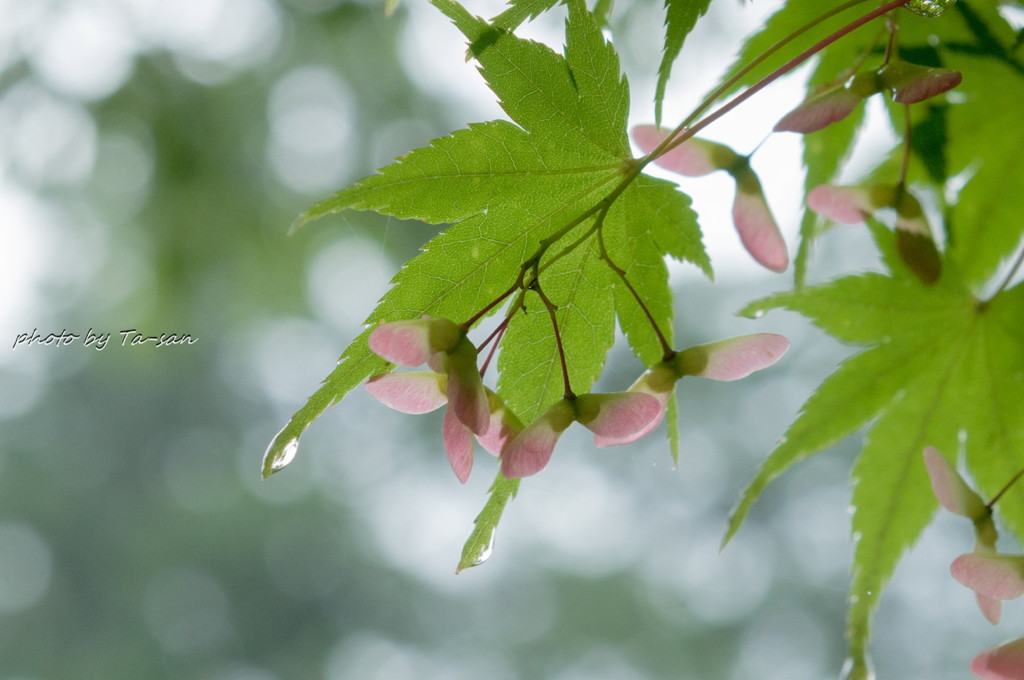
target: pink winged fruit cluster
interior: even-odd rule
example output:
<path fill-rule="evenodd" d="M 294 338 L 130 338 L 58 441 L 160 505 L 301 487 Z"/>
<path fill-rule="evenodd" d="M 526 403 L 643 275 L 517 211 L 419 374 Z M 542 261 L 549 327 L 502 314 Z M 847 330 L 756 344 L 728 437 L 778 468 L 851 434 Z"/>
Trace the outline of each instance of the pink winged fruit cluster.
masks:
<path fill-rule="evenodd" d="M 783 336 L 761 332 L 688 348 L 651 367 L 625 392 L 572 394 L 552 404 L 532 422 L 525 426 L 499 395 L 484 385 L 477 363 L 477 350 L 462 327 L 448 319 L 426 318 L 381 324 L 369 335 L 370 349 L 389 362 L 410 368 L 425 365 L 431 370 L 391 372 L 372 377 L 365 388 L 385 405 L 405 413 L 423 414 L 447 405 L 442 427 L 443 444 L 451 467 L 460 481 L 468 481 L 473 463 L 474 439 L 488 452 L 500 458 L 502 475 L 512 479 L 532 475 L 545 468 L 560 437 L 575 422 L 592 431 L 597 447 L 628 444 L 651 432 L 662 420 L 676 382 L 684 376 L 697 376 L 720 380 L 736 380 L 774 363 L 787 351 L 789 343 Z"/>

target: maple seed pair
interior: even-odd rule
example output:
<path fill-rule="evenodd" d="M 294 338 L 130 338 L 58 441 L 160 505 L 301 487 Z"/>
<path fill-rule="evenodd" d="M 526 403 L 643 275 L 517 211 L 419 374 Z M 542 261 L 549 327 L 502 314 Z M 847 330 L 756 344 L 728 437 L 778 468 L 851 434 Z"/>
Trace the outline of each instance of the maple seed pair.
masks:
<path fill-rule="evenodd" d="M 409 413 L 426 413 L 448 403 L 442 430 L 445 449 L 451 465 L 457 477 L 464 482 L 468 479 L 472 464 L 473 436 L 482 437 L 490 433 L 494 411 L 477 367 L 477 350 L 460 327 L 449 320 L 425 318 L 384 324 L 371 333 L 369 343 L 371 350 L 388 361 L 405 366 L 429 365 L 433 372 L 413 372 L 395 373 L 378 376 L 367 383 L 367 389 L 383 403 L 397 410 Z"/>
<path fill-rule="evenodd" d="M 657 419 L 640 436 L 652 430 L 661 422 L 677 381 L 686 376 L 702 377 L 720 381 L 734 381 L 772 365 L 782 357 L 789 348 L 789 341 L 783 336 L 766 332 L 736 337 L 691 347 L 675 354 L 673 358 L 654 365 L 647 371 L 627 391 L 647 394 L 657 399 L 660 409 Z"/>
<path fill-rule="evenodd" d="M 1001 615 L 1001 601 L 1016 598 L 1024 594 L 1024 555 L 999 555 L 996 549 L 997 533 L 992 517 L 991 507 L 985 504 L 979 495 L 970 488 L 948 460 L 935 447 L 927 447 L 923 453 L 925 464 L 934 493 L 941 505 L 951 512 L 971 519 L 974 525 L 976 542 L 974 552 L 956 557 L 949 570 L 956 580 L 975 591 L 979 607 L 986 618 L 993 624 L 998 623 Z M 972 673 L 983 680 L 1024 680 L 1024 638 L 984 651 L 973 659 L 970 666 Z"/>
<path fill-rule="evenodd" d="M 824 86 L 787 114 L 773 127 L 776 132 L 788 131 L 807 134 L 818 131 L 849 116 L 861 102 L 880 92 L 889 91 L 896 103 L 911 104 L 920 102 L 948 91 L 960 84 L 962 77 L 959 72 L 947 69 L 926 67 L 894 59 L 878 70 L 858 74 L 845 81 Z"/>
<path fill-rule="evenodd" d="M 897 250 L 902 260 L 921 281 L 929 285 L 936 283 L 941 276 L 941 259 L 930 228 L 919 201 L 902 186 L 865 184 L 849 186 L 818 185 L 807 194 L 807 204 L 810 209 L 831 220 L 845 224 L 858 224 L 879 211 L 888 208 L 894 209 L 896 214 L 895 225 Z"/>
<path fill-rule="evenodd" d="M 1006 592 L 998 587 L 994 593 L 984 574 L 989 573 L 984 567 L 972 569 L 973 558 L 996 554 L 996 543 L 998 536 L 990 509 L 977 494 L 970 488 L 945 457 L 935 447 L 924 448 L 923 456 L 933 491 L 940 504 L 949 511 L 972 520 L 975 532 L 975 546 L 973 555 L 964 555 L 957 558 L 950 569 L 955 579 L 975 591 L 979 609 L 992 624 L 998 623 L 1001 616 L 1001 599 L 1013 599 L 999 596 Z"/>
<path fill-rule="evenodd" d="M 698 138 L 691 138 L 656 159 L 655 163 L 668 170 L 690 177 L 702 176 L 721 170 L 731 175 L 737 184 L 732 213 L 735 227 L 745 248 L 758 263 L 775 272 L 785 271 L 789 262 L 784 240 L 766 201 L 760 181 L 750 166 L 748 158 L 737 153 L 726 145 Z M 633 138 L 644 153 L 653 152 L 671 132 L 655 126 L 641 125 L 632 129 Z"/>
<path fill-rule="evenodd" d="M 695 376 L 724 381 L 736 380 L 775 363 L 788 350 L 789 342 L 784 336 L 774 334 L 758 333 L 691 347 L 651 367 L 626 392 L 582 395 L 573 399 L 564 399 L 550 408 L 513 441 L 502 455 L 502 472 L 507 477 L 527 476 L 540 471 L 547 463 L 558 437 L 573 422 L 579 422 L 593 432 L 595 444 L 602 447 L 631 443 L 651 432 L 663 419 L 676 382 L 684 376 Z"/>
<path fill-rule="evenodd" d="M 601 394 L 593 393 L 564 398 L 553 405 L 513 439 L 502 453 L 502 474 L 509 479 L 534 475 L 547 465 L 557 441 L 573 422 L 578 422 L 593 432 L 596 445 L 600 447 L 629 443 L 635 441 L 651 430 L 660 418 L 663 409 L 654 397 L 640 393 L 617 392 Z"/>

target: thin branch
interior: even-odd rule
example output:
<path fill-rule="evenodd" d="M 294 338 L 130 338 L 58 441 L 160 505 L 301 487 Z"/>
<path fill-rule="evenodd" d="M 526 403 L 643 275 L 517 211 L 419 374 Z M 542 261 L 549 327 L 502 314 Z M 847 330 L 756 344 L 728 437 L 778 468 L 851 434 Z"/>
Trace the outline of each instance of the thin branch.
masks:
<path fill-rule="evenodd" d="M 495 307 L 497 306 L 516 290 L 522 287 L 523 281 L 523 271 L 521 271 L 517 281 L 510 287 L 468 320 L 462 324 L 462 329 L 467 331 L 478 321 Z"/>
<path fill-rule="evenodd" d="M 496 339 L 480 369 L 481 376 L 483 376 L 492 360 L 504 334 L 507 329 L 512 317 L 511 312 L 499 325 L 495 331 L 484 341 L 478 349 L 478 351 L 484 347 L 493 340 Z"/>
<path fill-rule="evenodd" d="M 539 283 L 535 280 L 530 288 L 536 292 L 544 304 L 550 317 L 552 325 L 557 348 L 559 353 L 564 385 L 564 393 L 563 398 L 568 400 L 575 399 L 576 396 L 572 389 L 568 373 L 566 357 L 561 337 L 555 312 L 557 308 L 541 289 Z"/>
<path fill-rule="evenodd" d="M 694 111 L 678 126 L 677 130 L 685 129 L 715 102 L 727 92 L 747 74 L 779 50 L 803 34 L 825 21 L 865 1 L 866 0 L 850 0 L 817 17 L 794 31 L 780 41 L 774 44 L 760 55 L 738 70 L 735 74 L 706 96 Z"/>
<path fill-rule="evenodd" d="M 634 298 L 648 320 L 662 348 L 664 361 L 670 360 L 676 353 L 664 335 L 649 309 L 628 279 L 625 271 L 616 265 L 611 259 L 603 239 L 603 231 L 598 231 L 598 237 L 601 253 L 600 257 L 615 274 L 620 278 Z"/>
<path fill-rule="evenodd" d="M 758 82 L 689 128 L 681 124 L 653 151 L 641 159 L 641 164 L 645 165 L 682 144 L 779 78 L 788 73 L 825 48 L 858 28 L 883 15 L 906 4 L 910 0 L 893 0 L 854 21 L 811 46 Z"/>
<path fill-rule="evenodd" d="M 1024 475 L 1024 469 L 1021 469 L 989 502 L 986 506 L 990 511 L 1001 497 Z"/>

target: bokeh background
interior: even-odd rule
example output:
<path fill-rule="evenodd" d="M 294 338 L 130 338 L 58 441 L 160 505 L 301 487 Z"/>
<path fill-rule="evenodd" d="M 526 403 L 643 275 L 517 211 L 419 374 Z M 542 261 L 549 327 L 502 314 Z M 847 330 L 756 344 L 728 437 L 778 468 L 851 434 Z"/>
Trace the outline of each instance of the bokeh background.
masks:
<path fill-rule="evenodd" d="M 756 322 L 732 316 L 747 301 L 791 283 L 760 270 L 740 251 L 728 221 L 729 181 L 710 178 L 689 182 L 718 272 L 713 286 L 687 266 L 673 266 L 680 345 L 760 330 L 786 333 L 795 346 L 780 365 L 737 384 L 682 383 L 682 457 L 676 469 L 661 436 L 617 450 L 595 450 L 585 435 L 570 431 L 548 469 L 523 483 L 502 524 L 491 560 L 456 576 L 453 569 L 496 467 L 484 454 L 466 487 L 455 481 L 440 450 L 440 416 L 402 417 L 355 391 L 308 430 L 295 463 L 266 482 L 258 476 L 265 445 L 326 376 L 397 268 L 434 234 L 433 227 L 356 213 L 330 217 L 289 238 L 288 224 L 304 208 L 414 147 L 466 124 L 503 115 L 469 64 L 457 32 L 426 1 L 404 0 L 391 18 L 375 0 L 0 0 L 0 415 L 0 680 L 163 678 L 198 680 L 542 679 L 810 680 L 837 677 L 844 655 L 843 622 L 848 572 L 848 469 L 858 443 L 850 440 L 774 484 L 728 550 L 718 551 L 728 509 L 807 396 L 848 352 L 796 317 L 776 312 Z M 966 678 L 969 656 L 1024 629 L 1012 605 L 998 630 L 983 622 L 968 592 L 947 578 L 947 563 L 971 544 L 970 528 L 942 516 L 899 570 L 876 620 L 876 664 L 883 678 Z M 767 131 L 801 97 L 798 77 L 708 131 L 746 153 L 765 141 L 754 160 L 792 244 L 799 213 L 798 141 Z M 709 87 L 742 40 L 776 4 L 718 0 L 677 65 L 665 118 L 678 120 Z M 612 18 L 638 121 L 648 123 L 664 15 L 654 0 L 621 0 Z M 814 275 L 874 265 L 865 235 L 853 228 L 828 235 L 817 254 Z M 111 333 L 106 347 L 13 345 L 19 333 Z M 605 388 L 622 389 L 643 368 L 620 346 L 610 356 Z M 125 330 L 189 335 L 195 343 L 165 347 L 121 345 Z M 554 12 L 523 31 L 559 48 L 562 15 Z M 858 152 L 869 156 L 890 142 L 878 124 Z M 493 1 L 468 6 L 488 17 L 502 8 Z"/>

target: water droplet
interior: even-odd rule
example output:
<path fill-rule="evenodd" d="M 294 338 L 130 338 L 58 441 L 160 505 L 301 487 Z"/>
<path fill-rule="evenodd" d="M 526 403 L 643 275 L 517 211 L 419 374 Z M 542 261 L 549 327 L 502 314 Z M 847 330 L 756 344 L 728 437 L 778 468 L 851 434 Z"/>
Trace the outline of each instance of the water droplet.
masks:
<path fill-rule="evenodd" d="M 470 566 L 477 566 L 484 563 L 491 555 L 493 551 L 496 531 L 496 527 L 492 526 L 485 545 L 481 549 Z"/>
<path fill-rule="evenodd" d="M 955 0 L 912 0 L 906 4 L 906 8 L 912 12 L 921 16 L 928 17 L 936 17 L 942 14 L 947 8 L 955 3 Z"/>
<path fill-rule="evenodd" d="M 765 309 L 758 309 L 753 312 L 753 318 L 758 319 L 763 317 L 765 313 Z"/>
<path fill-rule="evenodd" d="M 298 438 L 293 438 L 282 448 L 274 458 L 271 467 L 274 471 L 278 471 L 288 465 L 294 458 L 297 453 L 298 447 Z"/>
<path fill-rule="evenodd" d="M 471 556 L 465 555 L 456 573 L 460 572 L 465 568 L 475 567 L 480 565 L 487 561 L 491 555 L 493 551 L 496 527 L 491 527 L 490 533 L 487 537 L 486 543 L 482 545 L 476 555 Z"/>
<path fill-rule="evenodd" d="M 471 566 L 479 566 L 489 559 L 493 551 L 493 533 L 492 535 L 492 539 L 475 558 Z"/>
<path fill-rule="evenodd" d="M 282 446 L 278 447 L 278 441 L 281 435 L 281 431 L 271 442 L 264 455 L 263 468 L 265 477 L 282 469 L 292 462 L 296 455 L 298 450 L 298 438 L 294 437 Z"/>
<path fill-rule="evenodd" d="M 876 677 L 869 659 L 863 658 L 854 659 L 848 658 L 843 667 L 841 676 L 842 680 L 872 680 Z"/>

